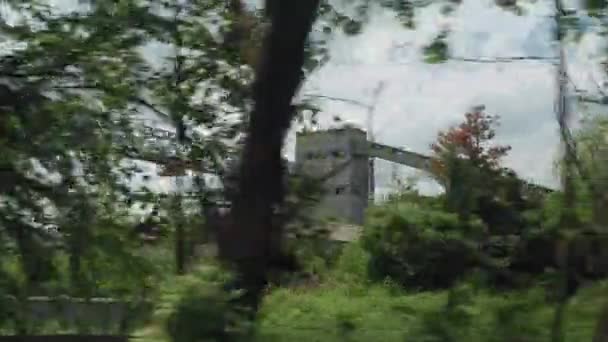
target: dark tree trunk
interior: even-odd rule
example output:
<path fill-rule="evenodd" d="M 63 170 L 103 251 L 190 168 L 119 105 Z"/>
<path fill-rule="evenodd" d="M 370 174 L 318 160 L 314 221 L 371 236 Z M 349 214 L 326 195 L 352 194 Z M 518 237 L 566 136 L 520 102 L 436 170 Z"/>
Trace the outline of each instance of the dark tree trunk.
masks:
<path fill-rule="evenodd" d="M 230 220 L 223 226 L 218 239 L 219 252 L 221 257 L 235 264 L 239 277 L 238 286 L 245 290 L 244 304 L 256 310 L 263 290 L 267 282 L 268 271 L 281 256 L 280 240 L 282 228 L 273 218 L 276 210 L 282 203 L 284 195 L 284 167 L 281 154 L 284 139 L 293 117 L 292 99 L 303 79 L 304 46 L 316 14 L 319 0 L 301 0 L 295 1 L 267 0 L 267 12 L 272 23 L 264 42 L 253 88 L 253 94 L 255 105 L 249 118 L 248 131 L 239 165 L 238 174 L 237 190 L 233 200 Z"/>

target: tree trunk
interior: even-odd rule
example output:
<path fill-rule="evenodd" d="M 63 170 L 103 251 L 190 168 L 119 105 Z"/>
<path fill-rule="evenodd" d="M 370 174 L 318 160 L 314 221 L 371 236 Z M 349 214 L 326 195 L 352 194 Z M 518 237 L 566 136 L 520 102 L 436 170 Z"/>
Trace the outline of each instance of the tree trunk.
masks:
<path fill-rule="evenodd" d="M 281 255 L 280 242 L 282 227 L 273 220 L 276 208 L 282 203 L 284 195 L 284 167 L 281 154 L 284 138 L 289 128 L 294 114 L 291 102 L 303 78 L 304 46 L 315 16 L 319 0 L 301 0 L 297 1 L 267 0 L 266 9 L 271 21 L 271 27 L 265 38 L 253 88 L 254 107 L 249 118 L 247 136 L 239 164 L 237 190 L 233 200 L 230 220 L 223 226 L 218 238 L 219 253 L 221 257 L 234 263 L 239 274 L 238 287 L 245 290 L 244 304 L 257 311 L 263 289 L 267 282 L 268 272 L 273 262 Z"/>

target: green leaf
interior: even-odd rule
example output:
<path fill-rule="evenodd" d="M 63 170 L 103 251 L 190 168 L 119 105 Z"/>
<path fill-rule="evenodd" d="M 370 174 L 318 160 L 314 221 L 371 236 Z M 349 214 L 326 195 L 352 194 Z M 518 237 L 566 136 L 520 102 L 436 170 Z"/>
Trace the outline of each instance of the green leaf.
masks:
<path fill-rule="evenodd" d="M 591 12 L 596 13 L 594 14 L 599 14 L 598 12 L 607 8 L 608 6 L 608 1 L 604 0 L 584 0 L 584 8 Z"/>
<path fill-rule="evenodd" d="M 349 19 L 343 24 L 342 29 L 343 27 L 343 32 L 348 35 L 351 36 L 361 33 L 362 27 L 362 23 L 358 21 L 351 19 Z"/>
<path fill-rule="evenodd" d="M 448 45 L 446 41 L 447 36 L 447 32 L 442 32 L 434 39 L 432 43 L 428 45 L 423 48 L 423 53 L 425 62 L 431 64 L 436 64 L 443 63 L 447 61 L 449 57 L 449 49 Z"/>

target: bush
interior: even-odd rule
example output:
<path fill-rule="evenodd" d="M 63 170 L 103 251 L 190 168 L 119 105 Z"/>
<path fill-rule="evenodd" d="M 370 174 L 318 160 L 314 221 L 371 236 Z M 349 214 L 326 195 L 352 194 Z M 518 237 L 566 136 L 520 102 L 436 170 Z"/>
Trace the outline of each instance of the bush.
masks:
<path fill-rule="evenodd" d="M 249 317 L 245 311 L 235 306 L 233 300 L 238 294 L 227 291 L 226 286 L 232 278 L 230 273 L 215 264 L 199 267 L 189 274 L 175 278 L 162 287 L 161 293 L 155 312 L 155 319 L 148 328 L 140 332 L 139 336 L 149 341 L 191 342 L 196 341 L 235 341 L 244 340 L 249 332 Z"/>
<path fill-rule="evenodd" d="M 350 284 L 343 284 L 339 286 L 325 286 L 305 291 L 282 289 L 273 292 L 265 300 L 258 322 L 258 341 L 320 341 L 324 342 L 341 341 L 357 341 L 476 342 L 549 341 L 554 307 L 546 301 L 544 291 L 538 287 L 526 290 L 497 294 L 475 289 L 464 283 L 448 291 L 412 293 L 395 293 L 383 286 L 376 285 L 368 286 L 364 292 L 353 295 Z M 600 311 L 605 302 L 597 299 L 603 297 L 608 289 L 608 283 L 603 282 L 583 289 L 571 302 L 566 311 L 564 325 L 564 342 L 591 341 Z"/>
<path fill-rule="evenodd" d="M 474 298 L 471 286 L 456 286 L 448 291 L 445 303 L 435 309 L 421 314 L 416 327 L 412 335 L 413 339 L 419 341 L 431 342 L 456 341 L 468 341 L 474 336 L 473 331 L 473 327 L 478 314 L 478 310 L 475 306 Z"/>
<path fill-rule="evenodd" d="M 362 289 L 356 288 L 358 284 L 343 283 L 339 284 L 329 284 L 313 289 L 304 291 L 289 289 L 281 289 L 273 292 L 266 298 L 257 323 L 258 341 L 271 341 L 275 342 L 300 341 L 338 342 L 347 341 L 411 341 L 408 337 L 412 331 L 412 327 L 418 315 L 433 309 L 440 304 L 443 296 L 439 294 L 427 293 L 410 296 L 396 295 L 391 290 L 379 285 L 366 286 Z"/>
<path fill-rule="evenodd" d="M 482 225 L 478 221 L 463 223 L 458 219 L 457 215 L 420 207 L 410 203 L 397 203 L 372 209 L 369 214 L 363 237 L 363 244 L 370 254 L 370 277 L 375 280 L 384 280 L 387 276 L 407 288 L 428 289 L 447 288 L 476 266 L 477 246 L 470 242 L 481 233 Z"/>
<path fill-rule="evenodd" d="M 369 277 L 368 270 L 368 266 L 370 262 L 370 255 L 359 242 L 345 244 L 332 270 L 331 275 L 334 280 L 345 283 L 352 284 L 367 284 Z"/>

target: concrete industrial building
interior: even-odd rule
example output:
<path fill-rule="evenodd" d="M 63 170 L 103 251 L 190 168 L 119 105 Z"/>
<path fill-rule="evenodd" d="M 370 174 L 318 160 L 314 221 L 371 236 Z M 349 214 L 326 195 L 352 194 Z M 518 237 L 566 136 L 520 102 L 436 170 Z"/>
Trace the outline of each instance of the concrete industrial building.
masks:
<path fill-rule="evenodd" d="M 375 158 L 381 159 L 427 172 L 431 171 L 431 157 L 378 143 L 368 141 L 366 131 L 353 127 L 343 127 L 334 129 L 299 132 L 296 136 L 295 161 L 289 168 L 291 172 L 316 178 L 323 178 L 325 193 L 315 210 L 317 216 L 327 218 L 335 218 L 342 222 L 354 225 L 362 225 L 367 207 L 374 192 L 372 178 L 373 174 L 370 170 L 370 159 Z M 160 157 L 163 153 L 153 154 L 134 154 L 132 158 L 147 161 L 163 166 L 172 172 L 165 172 L 164 176 L 176 177 L 185 174 L 185 169 L 191 169 L 198 172 L 206 172 L 196 163 L 178 163 L 174 165 L 175 160 Z M 158 140 L 174 142 L 174 137 L 170 133 L 167 137 L 157 133 L 151 143 L 156 146 Z M 526 186 L 544 191 L 552 190 L 524 182 Z M 150 129 L 155 132 L 159 129 Z"/>
<path fill-rule="evenodd" d="M 335 170 L 334 174 L 325 180 L 324 184 L 325 194 L 317 208 L 316 214 L 323 217 L 340 219 L 346 222 L 359 225 L 363 224 L 365 212 L 369 202 L 370 195 L 375 190 L 370 185 L 370 158 L 378 158 L 426 171 L 430 170 L 430 158 L 423 155 L 368 141 L 366 131 L 352 127 L 341 128 L 319 131 L 297 133 L 294 171 L 300 174 L 319 178 Z"/>
<path fill-rule="evenodd" d="M 331 130 L 297 134 L 294 171 L 299 174 L 315 177 L 322 177 L 336 169 L 335 174 L 324 182 L 325 193 L 316 209 L 318 215 L 343 219 L 349 222 L 358 223 L 363 222 L 364 211 L 367 206 L 369 195 L 368 181 L 369 175 L 367 152 L 367 137 L 364 131 L 356 129 L 337 129 Z"/>

